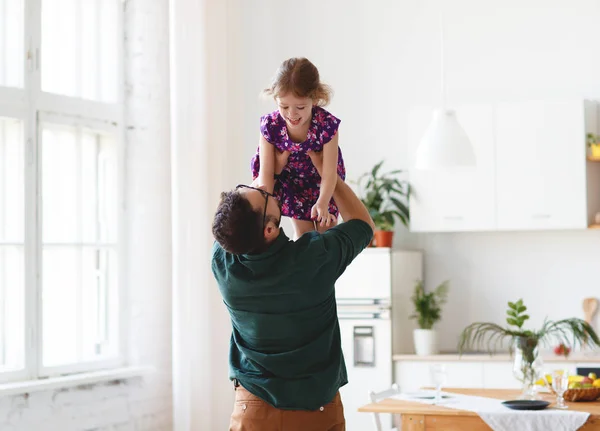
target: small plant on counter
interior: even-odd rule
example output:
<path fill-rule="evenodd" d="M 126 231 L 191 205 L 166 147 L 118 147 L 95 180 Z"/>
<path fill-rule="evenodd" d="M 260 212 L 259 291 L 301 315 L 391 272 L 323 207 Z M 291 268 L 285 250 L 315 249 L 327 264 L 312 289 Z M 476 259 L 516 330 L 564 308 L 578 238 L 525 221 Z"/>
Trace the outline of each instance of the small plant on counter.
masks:
<path fill-rule="evenodd" d="M 415 312 L 409 317 L 416 320 L 420 329 L 432 329 L 436 322 L 441 319 L 441 312 L 442 306 L 446 303 L 449 289 L 449 281 L 445 281 L 438 286 L 433 292 L 426 293 L 424 289 L 423 283 L 420 279 L 415 286 L 414 292 L 411 298 Z"/>

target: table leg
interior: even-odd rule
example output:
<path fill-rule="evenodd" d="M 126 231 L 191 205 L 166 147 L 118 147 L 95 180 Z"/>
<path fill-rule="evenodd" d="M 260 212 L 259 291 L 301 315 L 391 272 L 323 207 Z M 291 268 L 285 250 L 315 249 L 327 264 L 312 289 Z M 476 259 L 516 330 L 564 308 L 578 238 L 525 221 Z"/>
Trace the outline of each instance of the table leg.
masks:
<path fill-rule="evenodd" d="M 402 423 L 401 431 L 425 431 L 425 417 L 422 415 L 401 415 Z"/>

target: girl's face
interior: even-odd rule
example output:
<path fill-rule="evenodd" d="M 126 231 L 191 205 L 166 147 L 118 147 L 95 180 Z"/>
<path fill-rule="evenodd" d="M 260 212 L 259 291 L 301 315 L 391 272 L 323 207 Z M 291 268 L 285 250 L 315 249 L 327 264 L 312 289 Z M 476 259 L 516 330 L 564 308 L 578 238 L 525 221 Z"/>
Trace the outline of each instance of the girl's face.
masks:
<path fill-rule="evenodd" d="M 311 121 L 312 117 L 312 112 L 313 102 L 311 98 L 299 98 L 289 92 L 276 98 L 280 114 L 285 121 L 288 128 L 291 129 L 300 129 Z"/>

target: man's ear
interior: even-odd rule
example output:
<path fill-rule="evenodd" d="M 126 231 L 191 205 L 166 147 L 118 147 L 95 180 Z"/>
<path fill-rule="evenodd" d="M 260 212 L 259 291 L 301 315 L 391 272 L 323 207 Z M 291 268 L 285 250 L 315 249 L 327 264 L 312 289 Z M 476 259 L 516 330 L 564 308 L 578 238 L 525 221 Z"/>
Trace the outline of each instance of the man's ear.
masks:
<path fill-rule="evenodd" d="M 270 237 L 275 234 L 276 227 L 272 221 L 268 221 L 266 226 L 264 232 L 265 237 Z"/>
<path fill-rule="evenodd" d="M 270 235 L 273 234 L 274 229 L 275 229 L 271 221 L 267 225 L 266 229 L 268 234 Z"/>

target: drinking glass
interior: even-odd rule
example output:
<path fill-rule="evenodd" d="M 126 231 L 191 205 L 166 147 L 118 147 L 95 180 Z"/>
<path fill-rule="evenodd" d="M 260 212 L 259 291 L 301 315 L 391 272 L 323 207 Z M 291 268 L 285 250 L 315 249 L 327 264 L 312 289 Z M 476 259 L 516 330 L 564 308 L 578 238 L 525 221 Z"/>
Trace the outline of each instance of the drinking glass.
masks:
<path fill-rule="evenodd" d="M 552 373 L 552 387 L 556 394 L 557 398 L 556 408 L 563 409 L 567 409 L 568 407 L 564 402 L 563 396 L 565 392 L 568 388 L 568 374 L 569 376 L 568 370 L 554 370 Z"/>
<path fill-rule="evenodd" d="M 440 404 L 442 399 L 441 394 L 441 390 L 442 386 L 446 384 L 447 375 L 446 366 L 442 364 L 433 364 L 430 368 L 431 375 L 432 381 L 435 387 L 435 399 L 434 404 Z"/>

